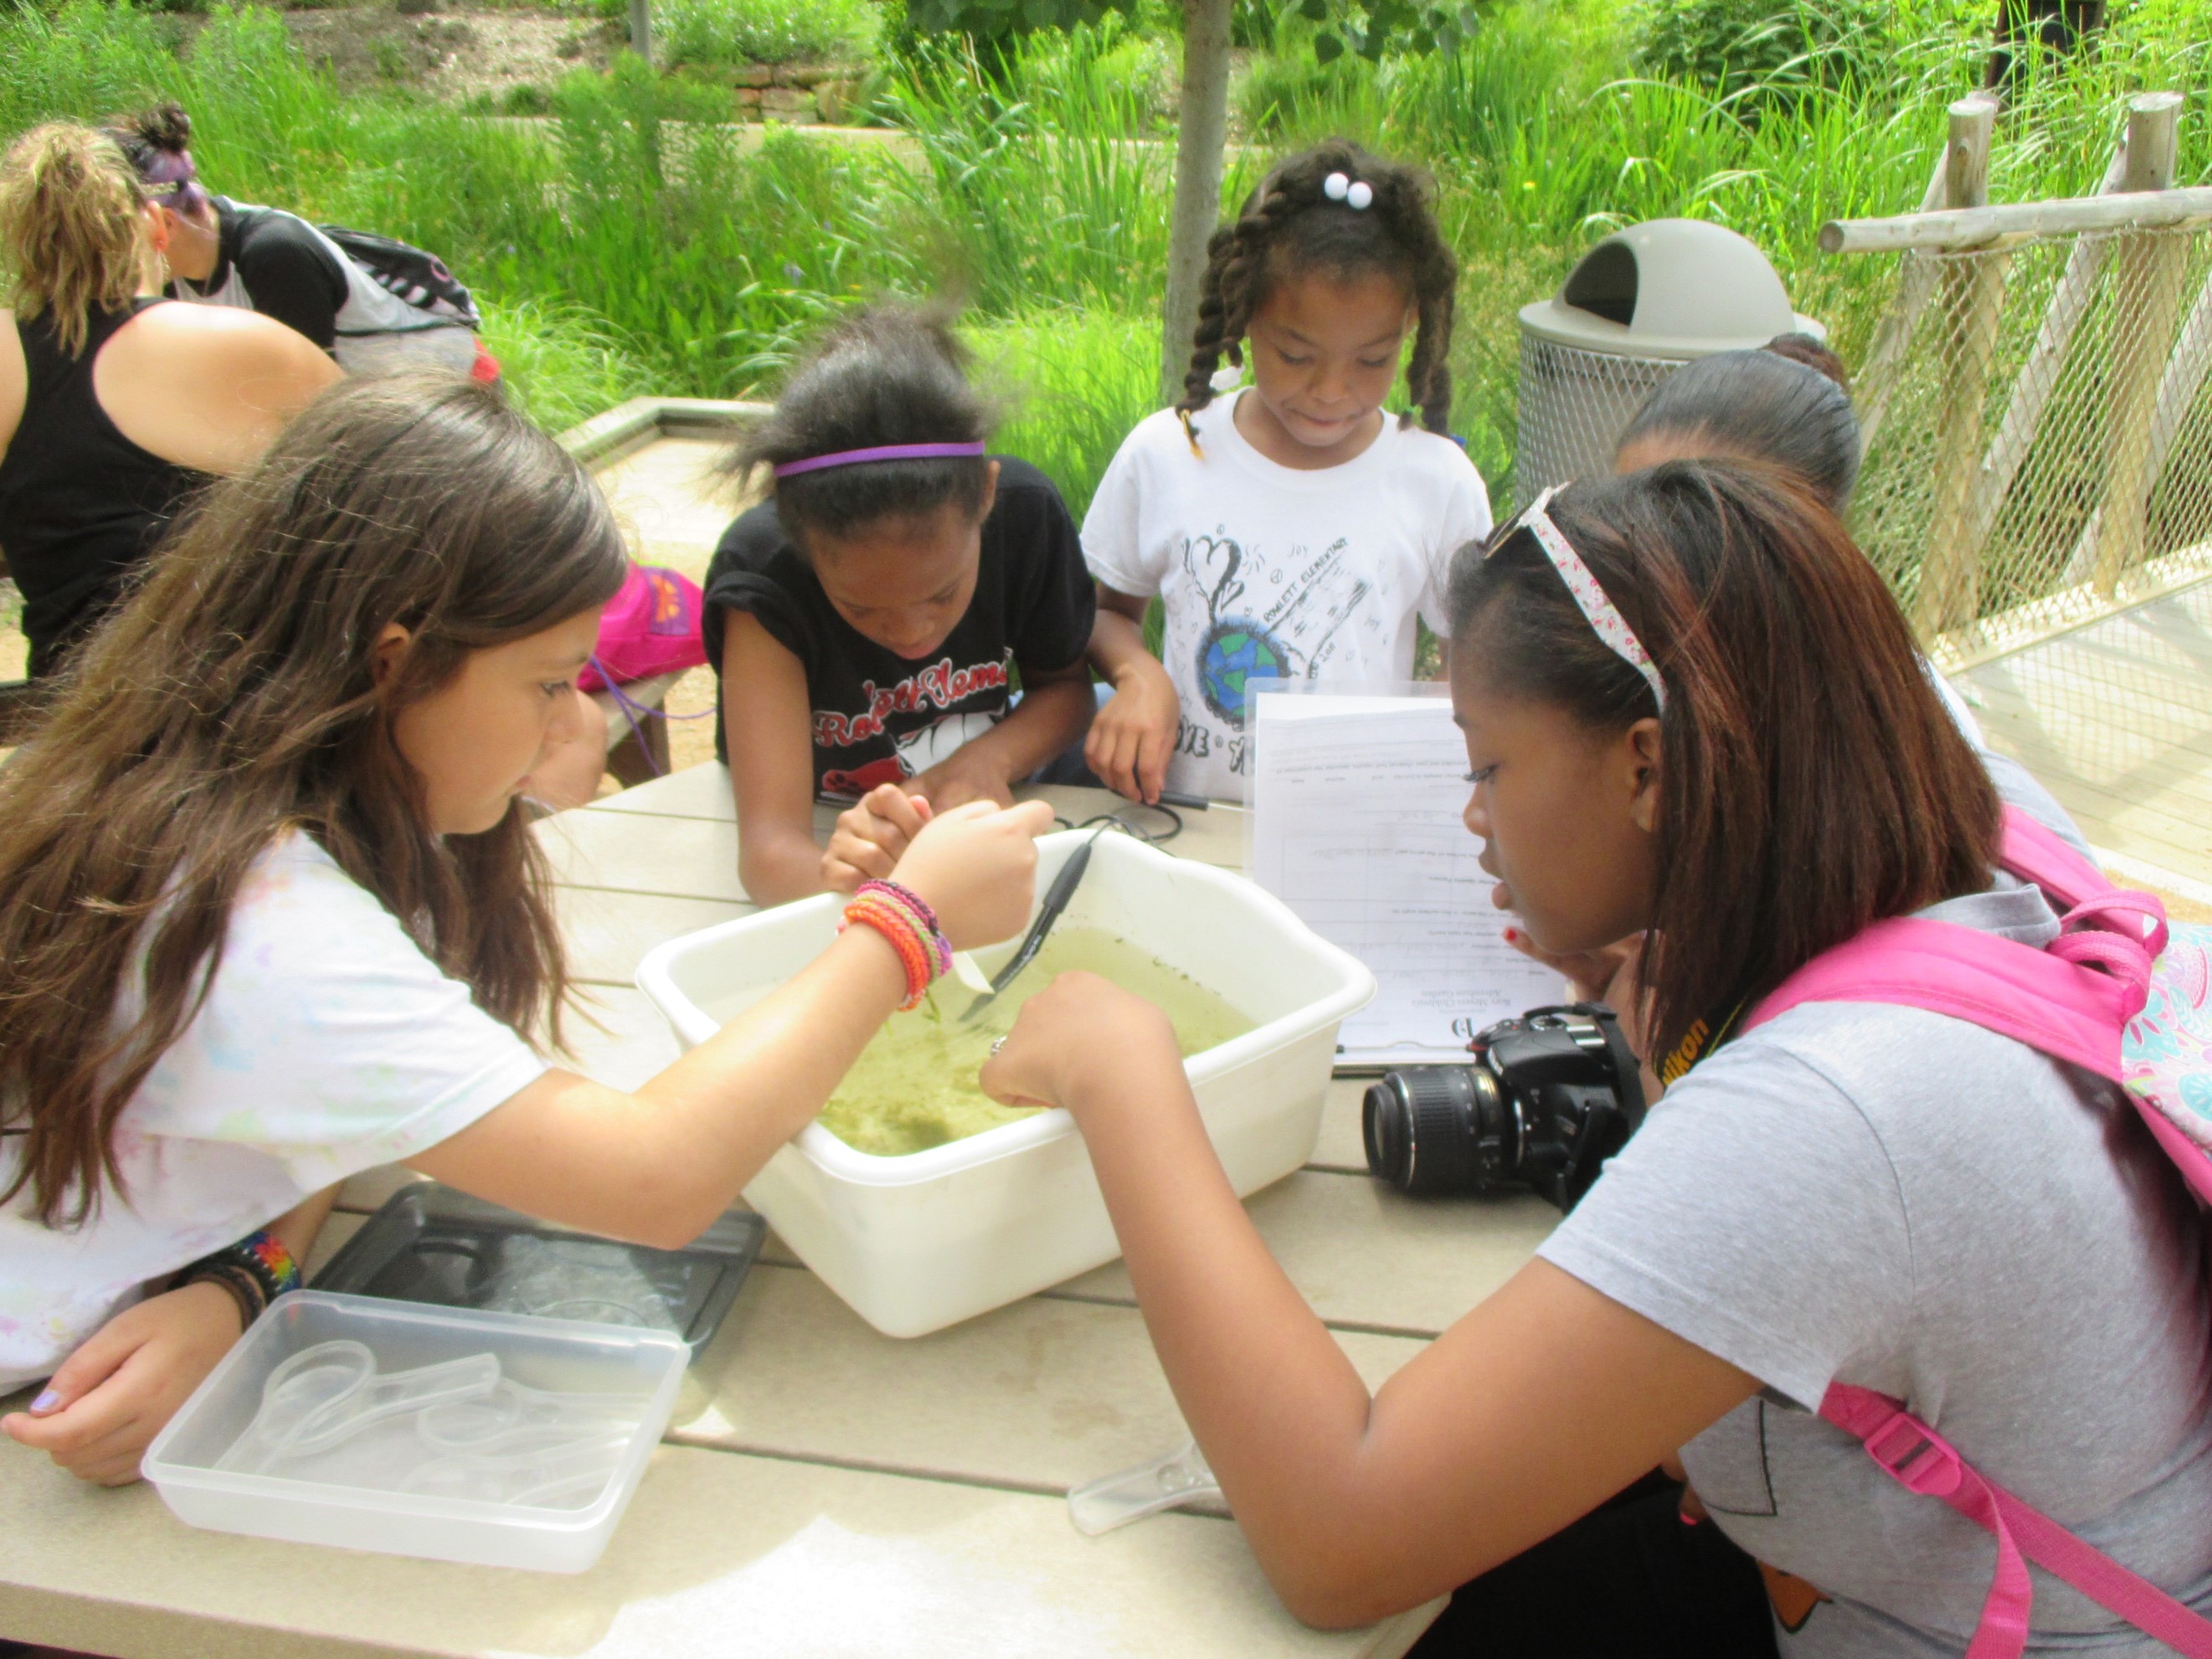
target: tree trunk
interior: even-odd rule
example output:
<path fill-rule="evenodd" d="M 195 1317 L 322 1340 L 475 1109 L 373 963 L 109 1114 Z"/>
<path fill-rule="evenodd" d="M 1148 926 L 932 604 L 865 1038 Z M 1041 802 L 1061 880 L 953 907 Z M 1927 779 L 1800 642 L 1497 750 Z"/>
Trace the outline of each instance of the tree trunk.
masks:
<path fill-rule="evenodd" d="M 1226 134 L 1231 0 L 1184 0 L 1184 58 L 1164 323 L 1160 385 L 1163 402 L 1172 403 L 1181 396 L 1195 327 L 1208 241 L 1218 222 Z"/>

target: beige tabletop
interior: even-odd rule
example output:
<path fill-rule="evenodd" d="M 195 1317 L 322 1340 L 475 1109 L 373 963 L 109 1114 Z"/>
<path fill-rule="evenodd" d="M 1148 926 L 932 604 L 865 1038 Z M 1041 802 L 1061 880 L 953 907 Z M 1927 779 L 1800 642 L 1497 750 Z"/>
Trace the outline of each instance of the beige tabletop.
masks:
<path fill-rule="evenodd" d="M 377 1655 L 565 1656 L 679 1659 L 686 1656 L 1077 1655 L 1396 1656 L 1427 1626 L 1433 1606 L 1355 1632 L 1310 1632 L 1281 1610 L 1232 1522 L 1220 1512 L 1164 1515 L 1096 1540 L 1073 1531 L 1062 1501 L 1067 1487 L 1170 1449 L 1186 1434 L 1118 1263 L 935 1335 L 903 1341 L 874 1333 L 772 1237 L 725 1326 L 689 1374 L 667 1436 L 604 1559 L 588 1573 L 562 1577 L 269 1543 L 185 1528 L 148 1488 L 91 1490 L 0 1438 L 0 1634 L 146 1659 Z M 1537 1200 L 1409 1201 L 1366 1176 L 1358 1136 L 1358 1083 L 1336 1082 L 1312 1163 L 1248 1202 L 1271 1247 L 1370 1382 L 1376 1385 L 1524 1262 L 1556 1216 Z M 635 1085 L 675 1056 L 673 1038 L 632 982 L 639 957 L 665 939 L 745 913 L 726 773 L 709 763 L 543 823 L 577 975 L 605 1030 L 578 1031 L 580 1068 L 617 1085 Z M 1233 867 L 1244 855 L 1241 812 L 1191 813 L 1170 851 Z M 407 1174 L 390 1169 L 350 1182 L 316 1255 L 325 1260 Z M 1121 805 L 1103 792 L 1042 790 L 1074 822 Z"/>

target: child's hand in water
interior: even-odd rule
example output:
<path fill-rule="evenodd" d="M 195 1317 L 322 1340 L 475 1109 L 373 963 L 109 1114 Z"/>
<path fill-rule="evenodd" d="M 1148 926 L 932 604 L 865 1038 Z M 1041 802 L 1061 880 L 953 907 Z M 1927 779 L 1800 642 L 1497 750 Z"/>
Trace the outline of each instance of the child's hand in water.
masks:
<path fill-rule="evenodd" d="M 1116 691 L 1096 716 L 1085 744 L 1085 762 L 1108 787 L 1127 798 L 1157 805 L 1179 731 L 1180 708 L 1174 686 L 1164 668 L 1148 656 L 1118 681 Z"/>
<path fill-rule="evenodd" d="M 1012 804 L 1010 785 L 1001 768 L 971 743 L 916 776 L 909 785 L 939 811 L 975 801 L 988 801 L 1004 807 Z"/>
<path fill-rule="evenodd" d="M 917 894 L 934 909 L 944 933 L 956 949 L 966 949 L 1011 937 L 1027 923 L 1035 889 L 1036 837 L 1053 827 L 1052 810 L 1043 800 L 1003 809 L 979 801 L 939 812 L 921 829 L 889 876 Z"/>
<path fill-rule="evenodd" d="M 1113 1093 L 1091 1086 L 1121 1080 L 1154 1060 L 1181 1076 L 1181 1054 L 1170 1018 L 1159 1007 L 1096 975 L 1073 970 L 1060 975 L 1023 1005 L 1010 1034 L 986 1063 L 978 1079 L 986 1093 L 1005 1104 L 1065 1106 L 1084 1122 L 1091 1109 Z"/>
<path fill-rule="evenodd" d="M 135 1481 L 146 1447 L 241 1334 L 238 1305 L 226 1291 L 213 1283 L 197 1283 L 154 1297 L 115 1316 L 64 1362 L 29 1410 L 0 1419 L 0 1428 L 25 1446 L 48 1452 L 56 1464 L 87 1480 L 115 1486 Z"/>
<path fill-rule="evenodd" d="M 853 892 L 864 880 L 888 878 L 896 863 L 932 816 L 931 801 L 896 783 L 884 783 L 873 789 L 856 805 L 840 814 L 822 860 L 823 886 L 836 891 Z"/>

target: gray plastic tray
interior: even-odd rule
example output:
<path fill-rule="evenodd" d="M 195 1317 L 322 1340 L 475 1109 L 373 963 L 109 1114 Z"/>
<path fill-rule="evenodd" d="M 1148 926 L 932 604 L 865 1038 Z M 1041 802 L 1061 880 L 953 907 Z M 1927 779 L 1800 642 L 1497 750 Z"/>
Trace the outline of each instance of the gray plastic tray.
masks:
<path fill-rule="evenodd" d="M 687 1343 L 695 1356 L 711 1340 L 762 1247 L 767 1224 L 753 1212 L 732 1209 L 681 1250 L 659 1250 L 580 1233 L 535 1219 L 432 1182 L 412 1183 L 386 1201 L 313 1279 L 314 1289 L 456 1308 L 533 1315 L 671 1332 Z"/>

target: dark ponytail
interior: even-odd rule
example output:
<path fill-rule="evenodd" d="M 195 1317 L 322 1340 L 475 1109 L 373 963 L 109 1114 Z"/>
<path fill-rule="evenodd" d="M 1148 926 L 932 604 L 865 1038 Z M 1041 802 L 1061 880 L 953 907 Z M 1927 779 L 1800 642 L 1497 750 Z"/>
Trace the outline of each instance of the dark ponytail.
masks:
<path fill-rule="evenodd" d="M 1417 312 L 1417 326 L 1406 378 L 1425 428 L 1441 434 L 1448 429 L 1452 385 L 1447 359 L 1453 325 L 1457 264 L 1435 223 L 1433 183 L 1419 169 L 1384 161 L 1344 140 L 1332 140 L 1277 164 L 1247 200 L 1237 218 L 1216 231 L 1211 240 L 1185 395 L 1176 407 L 1185 421 L 1212 400 L 1212 377 L 1223 359 L 1242 364 L 1242 343 L 1252 319 L 1278 280 L 1313 270 L 1342 277 L 1379 270 L 1401 283 Z M 1367 185 L 1374 194 L 1369 206 L 1358 210 L 1325 193 L 1326 179 L 1336 173 Z"/>
<path fill-rule="evenodd" d="M 204 217 L 210 201 L 198 180 L 189 148 L 191 134 L 191 118 L 178 103 L 168 101 L 136 113 L 109 118 L 101 130 L 118 144 L 148 191 L 161 204 L 194 219 Z"/>
<path fill-rule="evenodd" d="M 1629 423 L 1618 442 L 1617 453 L 1640 441 L 1656 441 L 1683 453 L 1714 454 L 1772 464 L 1801 477 L 1832 510 L 1840 513 L 1849 501 L 1860 465 L 1861 434 L 1842 363 L 1826 346 L 1806 334 L 1781 335 L 1760 349 L 1723 352 L 1688 363 L 1663 380 Z"/>
<path fill-rule="evenodd" d="M 908 444 L 984 442 L 995 422 L 996 409 L 966 378 L 969 358 L 942 312 L 886 302 L 853 313 L 829 330 L 796 370 L 778 399 L 774 411 L 737 445 L 724 465 L 734 477 L 749 481 L 758 469 L 848 451 Z M 980 517 L 988 489 L 988 464 L 982 457 L 881 460 L 808 472 L 775 482 L 772 491 L 784 530 L 804 552 L 809 530 L 836 537 L 885 516 L 927 514 L 949 505 Z"/>

